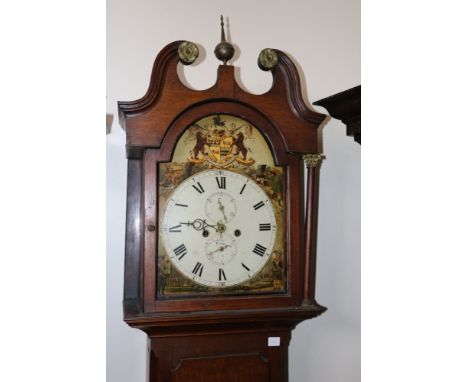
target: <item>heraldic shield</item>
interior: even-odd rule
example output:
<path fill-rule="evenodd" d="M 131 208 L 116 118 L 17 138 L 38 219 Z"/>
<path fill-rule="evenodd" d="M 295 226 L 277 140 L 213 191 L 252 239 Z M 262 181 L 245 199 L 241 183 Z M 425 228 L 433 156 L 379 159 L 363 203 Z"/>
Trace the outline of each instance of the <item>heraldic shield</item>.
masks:
<path fill-rule="evenodd" d="M 255 161 L 252 157 L 252 151 L 245 145 L 245 140 L 252 135 L 252 126 L 236 118 L 226 115 L 215 115 L 217 116 L 205 118 L 193 124 L 190 128 L 190 135 L 194 136 L 196 141 L 195 145 L 191 151 L 188 160 L 193 163 L 200 163 L 207 162 L 215 167 L 227 167 L 234 162 L 247 166 L 254 165 Z"/>

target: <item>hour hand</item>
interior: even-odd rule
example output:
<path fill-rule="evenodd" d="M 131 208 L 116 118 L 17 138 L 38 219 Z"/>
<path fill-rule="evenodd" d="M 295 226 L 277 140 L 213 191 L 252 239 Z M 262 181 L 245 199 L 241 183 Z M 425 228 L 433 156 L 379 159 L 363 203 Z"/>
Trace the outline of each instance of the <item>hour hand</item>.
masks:
<path fill-rule="evenodd" d="M 196 219 L 191 222 L 190 221 L 184 222 L 179 223 L 181 224 L 191 226 L 196 230 L 199 231 L 199 230 L 203 230 L 207 227 L 210 227 L 216 229 L 216 227 L 205 222 L 207 221 L 203 219 Z"/>

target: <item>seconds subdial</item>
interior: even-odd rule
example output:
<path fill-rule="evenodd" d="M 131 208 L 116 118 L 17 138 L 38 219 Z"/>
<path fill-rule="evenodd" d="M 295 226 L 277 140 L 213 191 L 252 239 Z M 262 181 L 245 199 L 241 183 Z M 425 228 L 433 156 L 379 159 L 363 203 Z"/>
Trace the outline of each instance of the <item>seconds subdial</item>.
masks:
<path fill-rule="evenodd" d="M 232 196 L 225 192 L 215 192 L 207 198 L 205 205 L 205 212 L 207 217 L 211 222 L 216 223 L 221 222 L 225 224 L 232 220 L 236 215 L 237 211 L 237 207 L 235 199 Z"/>

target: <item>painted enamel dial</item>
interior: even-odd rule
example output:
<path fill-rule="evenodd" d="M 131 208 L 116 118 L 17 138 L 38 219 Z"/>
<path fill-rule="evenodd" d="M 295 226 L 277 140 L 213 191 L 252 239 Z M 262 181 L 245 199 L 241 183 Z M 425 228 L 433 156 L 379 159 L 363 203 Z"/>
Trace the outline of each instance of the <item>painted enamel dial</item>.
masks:
<path fill-rule="evenodd" d="M 168 202 L 162 218 L 163 244 L 173 265 L 186 277 L 201 285 L 222 288 L 240 284 L 254 277 L 265 265 L 271 255 L 276 238 L 277 224 L 271 201 L 265 192 L 252 179 L 228 170 L 206 170 L 186 179 L 174 190 Z"/>

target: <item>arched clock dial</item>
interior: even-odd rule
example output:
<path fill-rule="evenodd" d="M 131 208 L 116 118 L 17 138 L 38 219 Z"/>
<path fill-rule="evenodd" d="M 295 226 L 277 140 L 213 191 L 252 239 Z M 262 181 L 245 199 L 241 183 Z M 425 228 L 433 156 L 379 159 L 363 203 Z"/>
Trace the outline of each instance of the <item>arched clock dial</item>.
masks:
<path fill-rule="evenodd" d="M 266 264 L 272 253 L 277 233 L 277 224 L 271 200 L 257 183 L 246 176 L 227 170 L 208 170 L 196 174 L 182 182 L 171 194 L 162 217 L 162 242 L 172 264 L 186 277 L 201 285 L 222 288 L 240 284 L 254 277 Z"/>

